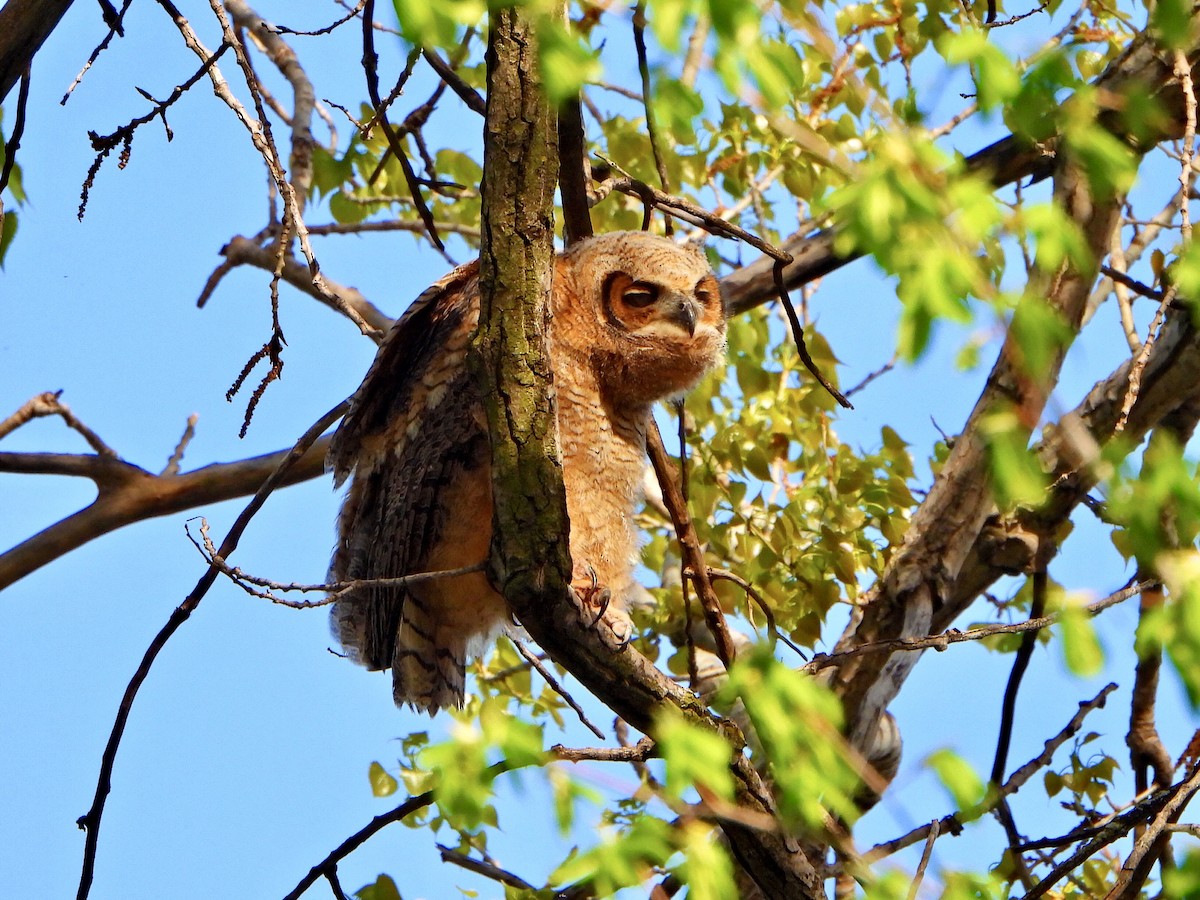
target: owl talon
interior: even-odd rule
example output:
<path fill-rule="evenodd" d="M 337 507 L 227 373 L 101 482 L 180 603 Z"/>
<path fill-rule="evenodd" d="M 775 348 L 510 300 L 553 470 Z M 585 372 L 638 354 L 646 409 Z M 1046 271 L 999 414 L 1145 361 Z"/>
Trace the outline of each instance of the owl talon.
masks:
<path fill-rule="evenodd" d="M 610 639 L 616 651 L 622 649 L 632 640 L 633 630 L 632 622 L 622 609 L 612 603 L 613 597 L 612 592 L 608 587 L 599 585 L 595 571 L 589 565 L 587 575 L 590 584 L 580 588 L 572 587 L 572 592 L 589 627 L 600 629 L 602 635 Z"/>

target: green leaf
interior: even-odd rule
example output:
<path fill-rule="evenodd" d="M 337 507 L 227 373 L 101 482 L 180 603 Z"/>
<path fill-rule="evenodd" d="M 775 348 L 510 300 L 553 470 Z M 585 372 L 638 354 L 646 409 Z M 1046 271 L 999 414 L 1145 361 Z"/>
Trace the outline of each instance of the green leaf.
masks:
<path fill-rule="evenodd" d="M 927 762 L 935 772 L 943 786 L 949 792 L 958 810 L 966 810 L 977 805 L 984 799 L 986 792 L 986 785 L 966 760 L 950 749 L 941 749 L 928 756 Z"/>
<path fill-rule="evenodd" d="M 737 900 L 739 894 L 736 887 L 732 862 L 722 844 L 716 839 L 711 825 L 691 820 L 684 828 L 679 842 L 681 850 L 686 861 L 676 872 L 688 887 L 688 900 Z"/>
<path fill-rule="evenodd" d="M 389 774 L 379 762 L 373 761 L 369 768 L 369 779 L 374 797 L 386 797 L 395 793 L 398 788 L 398 780 Z"/>
<path fill-rule="evenodd" d="M 1067 596 L 1064 601 L 1060 623 L 1065 661 L 1072 672 L 1083 677 L 1094 676 L 1102 670 L 1104 662 L 1104 653 L 1098 640 L 1090 617 L 1084 609 L 1080 599 Z"/>
<path fill-rule="evenodd" d="M 680 715 L 667 713 L 659 718 L 654 732 L 659 749 L 666 764 L 666 788 L 669 795 L 677 799 L 683 799 L 685 792 L 694 787 L 702 787 L 723 800 L 733 801 L 734 785 L 730 770 L 731 752 L 728 742 L 720 736 L 689 722 Z"/>
<path fill-rule="evenodd" d="M 401 895 L 393 879 L 385 874 L 381 874 L 374 883 L 365 886 L 355 893 L 358 900 L 402 900 Z"/>
<path fill-rule="evenodd" d="M 11 210 L 6 210 L 4 214 L 3 227 L 0 231 L 0 268 L 3 268 L 4 262 L 7 252 L 15 237 L 18 226 L 18 221 L 16 212 Z"/>
<path fill-rule="evenodd" d="M 779 795 L 780 811 L 785 820 L 817 827 L 830 811 L 851 821 L 860 815 L 854 798 L 860 784 L 857 775 L 850 766 L 840 729 L 843 714 L 837 698 L 824 686 L 776 661 L 764 647 L 738 658 L 717 698 L 726 705 L 741 700 L 769 759 Z"/>
<path fill-rule="evenodd" d="M 672 826 L 663 820 L 644 814 L 636 814 L 626 827 L 606 834 L 597 846 L 564 862 L 550 877 L 551 883 L 560 884 L 576 882 L 587 879 L 592 883 L 598 896 L 609 896 L 622 888 L 639 885 L 658 867 L 662 866 L 676 850 Z"/>
<path fill-rule="evenodd" d="M 1029 433 L 1019 420 L 1014 410 L 989 414 L 981 423 L 981 430 L 985 437 L 992 478 L 998 504 L 1005 508 L 1020 506 L 1037 507 L 1045 498 L 1049 478 L 1039 464 L 1036 456 L 1028 447 Z"/>
<path fill-rule="evenodd" d="M 538 33 L 539 61 L 542 73 L 543 87 L 552 104 L 560 104 L 577 95 L 582 86 L 588 82 L 601 80 L 603 69 L 598 53 L 586 44 L 583 38 L 573 33 L 558 20 L 546 16 L 539 24 Z"/>
<path fill-rule="evenodd" d="M 1150 25 L 1157 39 L 1170 49 L 1187 49 L 1192 39 L 1193 29 L 1192 25 L 1193 5 L 1191 0 L 1157 0 L 1151 7 Z"/>

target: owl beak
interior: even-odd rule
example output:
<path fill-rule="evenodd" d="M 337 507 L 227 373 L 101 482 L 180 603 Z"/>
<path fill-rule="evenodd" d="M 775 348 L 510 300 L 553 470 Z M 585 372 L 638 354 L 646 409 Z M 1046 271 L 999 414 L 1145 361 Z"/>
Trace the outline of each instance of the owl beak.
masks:
<path fill-rule="evenodd" d="M 673 298 L 672 305 L 667 314 L 667 319 L 685 329 L 690 336 L 694 336 L 697 322 L 697 310 L 690 298 L 684 297 Z"/>

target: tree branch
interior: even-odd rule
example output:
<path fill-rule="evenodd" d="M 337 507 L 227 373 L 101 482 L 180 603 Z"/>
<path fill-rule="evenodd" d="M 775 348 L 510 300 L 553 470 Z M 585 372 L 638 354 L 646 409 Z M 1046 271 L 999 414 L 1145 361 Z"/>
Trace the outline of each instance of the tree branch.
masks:
<path fill-rule="evenodd" d="M 281 451 L 235 462 L 214 464 L 187 473 L 154 475 L 121 459 L 90 455 L 26 453 L 0 453 L 0 472 L 71 475 L 89 478 L 96 483 L 100 493 L 92 504 L 36 534 L 0 556 L 0 590 L 97 537 L 132 523 L 252 494 L 290 452 Z M 328 437 L 316 442 L 282 477 L 280 487 L 320 477 L 324 470 L 324 458 L 328 443 Z"/>

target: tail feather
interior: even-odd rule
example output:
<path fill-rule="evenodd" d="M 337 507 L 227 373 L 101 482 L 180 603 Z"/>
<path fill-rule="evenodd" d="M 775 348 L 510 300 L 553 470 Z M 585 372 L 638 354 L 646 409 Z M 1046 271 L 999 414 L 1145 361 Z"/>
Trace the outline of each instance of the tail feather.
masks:
<path fill-rule="evenodd" d="M 458 635 L 441 628 L 427 607 L 427 602 L 413 593 L 405 598 L 393 652 L 392 665 L 394 702 L 399 706 L 409 704 L 415 709 L 435 714 L 440 708 L 460 708 L 464 703 L 466 648 L 464 640 Z"/>

